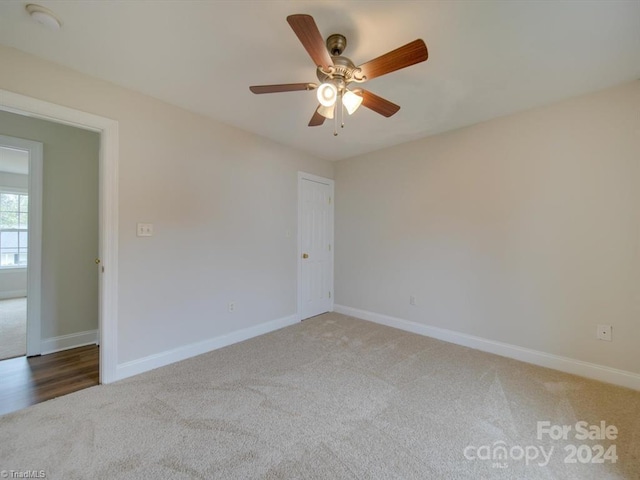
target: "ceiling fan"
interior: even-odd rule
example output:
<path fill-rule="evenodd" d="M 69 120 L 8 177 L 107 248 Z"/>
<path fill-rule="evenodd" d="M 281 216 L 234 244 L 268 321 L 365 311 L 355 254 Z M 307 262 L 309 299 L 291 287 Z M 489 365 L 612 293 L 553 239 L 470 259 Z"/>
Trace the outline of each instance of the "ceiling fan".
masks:
<path fill-rule="evenodd" d="M 317 90 L 317 97 L 320 104 L 314 113 L 308 125 L 313 126 L 322 125 L 326 118 L 334 120 L 334 135 L 337 135 L 337 118 L 339 113 L 344 120 L 344 108 L 350 116 L 361 104 L 370 109 L 386 117 L 393 116 L 401 107 L 360 87 L 352 88 L 352 84 L 360 84 L 366 81 L 427 60 L 428 56 L 427 48 L 423 40 L 418 39 L 394 50 L 358 66 L 342 54 L 347 44 L 346 38 L 340 34 L 332 34 L 324 41 L 312 16 L 304 14 L 295 14 L 287 17 L 287 21 L 317 67 L 317 75 L 320 85 L 313 83 L 299 83 L 251 86 L 249 90 L 255 94 L 275 93 L 306 90 Z M 342 119 L 341 126 L 345 125 Z"/>

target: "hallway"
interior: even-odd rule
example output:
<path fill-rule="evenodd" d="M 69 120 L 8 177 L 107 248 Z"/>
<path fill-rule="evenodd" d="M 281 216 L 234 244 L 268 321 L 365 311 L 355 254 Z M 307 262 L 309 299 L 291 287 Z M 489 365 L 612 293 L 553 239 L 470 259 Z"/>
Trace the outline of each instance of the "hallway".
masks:
<path fill-rule="evenodd" d="M 40 356 L 28 358 L 23 356 L 6 360 L 0 361 L 0 415 L 16 411 L 41 402 L 99 384 L 99 347 L 95 344 Z"/>

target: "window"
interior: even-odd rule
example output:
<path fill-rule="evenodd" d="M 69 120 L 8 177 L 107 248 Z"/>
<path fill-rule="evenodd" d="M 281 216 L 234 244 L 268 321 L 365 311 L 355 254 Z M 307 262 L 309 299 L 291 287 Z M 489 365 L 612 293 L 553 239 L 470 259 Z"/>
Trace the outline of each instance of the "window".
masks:
<path fill-rule="evenodd" d="M 27 263 L 28 229 L 28 194 L 16 193 L 0 192 L 0 268 L 21 267 L 26 267 Z"/>

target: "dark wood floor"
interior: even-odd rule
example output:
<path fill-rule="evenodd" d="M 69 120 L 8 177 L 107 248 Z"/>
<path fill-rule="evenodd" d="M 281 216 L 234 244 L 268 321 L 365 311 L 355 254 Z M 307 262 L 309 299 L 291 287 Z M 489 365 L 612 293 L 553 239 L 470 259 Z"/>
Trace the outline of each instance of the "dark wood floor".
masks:
<path fill-rule="evenodd" d="M 28 358 L 20 357 L 0 361 L 0 415 L 11 412 L 60 396 L 99 384 L 99 346 L 91 345 L 46 355 Z"/>

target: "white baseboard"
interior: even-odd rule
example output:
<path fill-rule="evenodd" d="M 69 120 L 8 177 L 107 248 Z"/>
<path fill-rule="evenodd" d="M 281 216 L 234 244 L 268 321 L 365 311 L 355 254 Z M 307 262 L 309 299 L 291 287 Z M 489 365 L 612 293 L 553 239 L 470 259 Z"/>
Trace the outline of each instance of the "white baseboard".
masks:
<path fill-rule="evenodd" d="M 292 325 L 299 322 L 297 314 L 278 319 L 209 339 L 155 354 L 142 358 L 119 364 L 116 370 L 116 380 L 119 380 L 180 361 L 227 346 L 264 334 Z"/>
<path fill-rule="evenodd" d="M 25 297 L 27 296 L 27 292 L 26 288 L 21 290 L 5 291 L 0 292 L 0 300 L 19 298 Z"/>
<path fill-rule="evenodd" d="M 334 311 L 340 313 L 395 328 L 445 341 L 529 363 L 629 388 L 640 391 L 640 374 L 539 351 L 514 345 L 487 339 L 437 327 L 430 326 L 398 318 L 341 305 L 334 305 Z"/>
<path fill-rule="evenodd" d="M 98 330 L 92 330 L 66 335 L 42 339 L 41 342 L 41 354 L 43 355 L 69 349 L 97 343 L 98 334 Z"/>

